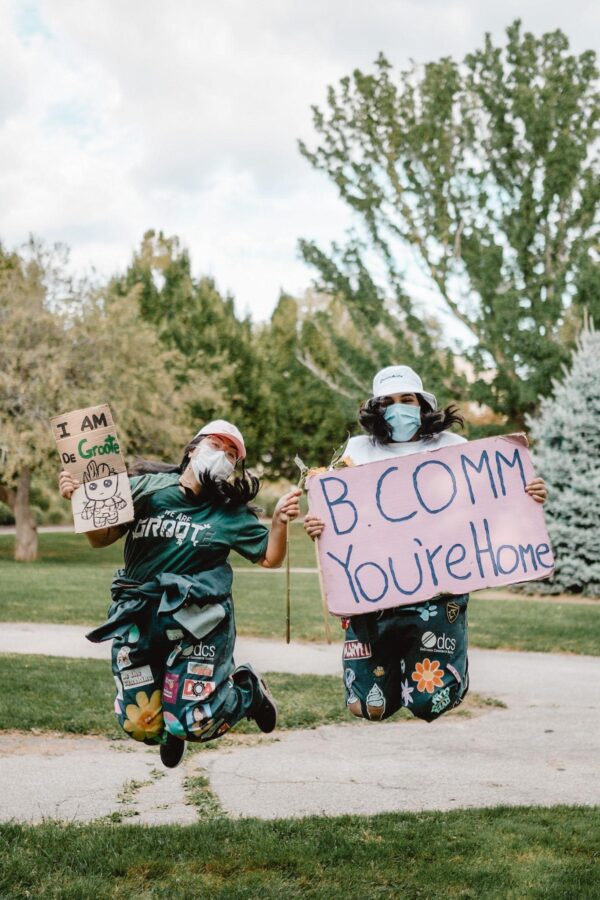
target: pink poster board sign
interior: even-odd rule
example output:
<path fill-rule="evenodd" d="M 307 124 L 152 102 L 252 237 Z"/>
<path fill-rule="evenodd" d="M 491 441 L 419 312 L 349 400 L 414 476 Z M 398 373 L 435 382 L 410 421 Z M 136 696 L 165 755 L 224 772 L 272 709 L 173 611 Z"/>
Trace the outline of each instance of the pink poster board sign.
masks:
<path fill-rule="evenodd" d="M 329 612 L 338 615 L 353 615 L 422 602 L 442 593 L 459 595 L 478 589 L 550 577 L 555 567 L 541 504 L 534 501 L 523 489 L 535 476 L 525 436 L 516 434 L 484 439 L 399 458 L 323 472 L 308 479 L 309 509 L 326 523 L 317 545 Z"/>

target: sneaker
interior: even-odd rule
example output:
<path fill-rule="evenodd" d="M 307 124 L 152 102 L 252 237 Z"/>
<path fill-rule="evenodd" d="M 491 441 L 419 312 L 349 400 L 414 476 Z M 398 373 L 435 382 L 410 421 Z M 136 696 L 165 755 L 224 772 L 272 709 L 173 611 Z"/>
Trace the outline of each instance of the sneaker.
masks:
<path fill-rule="evenodd" d="M 174 768 L 178 766 L 182 759 L 185 749 L 185 740 L 179 738 L 167 732 L 166 742 L 160 745 L 160 757 L 164 766 L 168 768 Z"/>
<path fill-rule="evenodd" d="M 270 733 L 276 728 L 278 717 L 278 712 L 276 703 L 263 678 L 250 664 L 244 664 L 236 669 L 235 675 L 239 672 L 248 672 L 257 683 L 260 691 L 260 698 L 256 701 L 255 706 L 248 718 L 254 720 L 259 728 L 264 733 Z"/>

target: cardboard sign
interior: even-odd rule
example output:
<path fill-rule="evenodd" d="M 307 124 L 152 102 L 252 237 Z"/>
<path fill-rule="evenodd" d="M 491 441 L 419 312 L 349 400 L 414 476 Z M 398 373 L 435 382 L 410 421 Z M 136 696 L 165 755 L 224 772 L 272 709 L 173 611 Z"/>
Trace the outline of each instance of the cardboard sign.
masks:
<path fill-rule="evenodd" d="M 61 467 L 76 477 L 81 483 L 71 497 L 75 532 L 82 533 L 133 521 L 134 512 L 129 483 L 116 429 L 108 405 L 104 404 L 71 412 L 51 419 L 51 423 L 61 461 Z"/>
<path fill-rule="evenodd" d="M 474 590 L 549 577 L 554 571 L 553 555 L 546 530 L 542 506 L 525 493 L 524 488 L 535 476 L 525 435 L 505 435 L 347 468 L 328 471 L 308 478 L 310 512 L 325 521 L 325 528 L 317 544 L 328 608 L 334 615 L 354 615 L 423 602 L 439 594 L 463 594 Z"/>
<path fill-rule="evenodd" d="M 116 429 L 113 425 L 110 429 L 104 429 L 71 436 L 56 442 L 61 462 L 61 467 L 80 480 L 89 465 L 90 461 L 95 460 L 98 464 L 105 463 L 114 472 L 125 472 L 126 468 L 120 447 Z"/>
<path fill-rule="evenodd" d="M 114 422 L 108 405 L 104 404 L 98 406 L 85 408 L 54 417 L 50 421 L 56 441 L 76 435 L 80 435 L 86 432 L 114 426 Z"/>

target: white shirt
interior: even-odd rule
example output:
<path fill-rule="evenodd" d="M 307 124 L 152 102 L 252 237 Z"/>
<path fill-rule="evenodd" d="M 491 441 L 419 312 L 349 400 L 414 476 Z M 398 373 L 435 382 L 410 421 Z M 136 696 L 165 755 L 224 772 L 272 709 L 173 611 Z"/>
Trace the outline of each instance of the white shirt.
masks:
<path fill-rule="evenodd" d="M 443 447 L 456 445 L 467 442 L 466 438 L 448 431 L 444 431 L 426 440 L 421 439 L 416 441 L 400 442 L 394 442 L 383 444 L 376 442 L 368 435 L 361 435 L 350 438 L 342 455 L 349 458 L 354 465 L 358 465 L 398 457 L 405 456 L 420 452 L 436 450 Z"/>

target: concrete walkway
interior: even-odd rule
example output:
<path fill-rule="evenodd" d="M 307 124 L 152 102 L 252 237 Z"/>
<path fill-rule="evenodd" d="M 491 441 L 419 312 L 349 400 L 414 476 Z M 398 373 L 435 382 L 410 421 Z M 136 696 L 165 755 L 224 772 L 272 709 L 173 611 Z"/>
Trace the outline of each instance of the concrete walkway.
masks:
<path fill-rule="evenodd" d="M 318 814 L 359 813 L 508 805 L 600 804 L 600 780 L 597 776 L 600 756 L 600 659 L 591 657 L 475 650 L 470 653 L 473 691 L 506 702 L 507 709 L 491 708 L 472 718 L 450 716 L 430 725 L 416 721 L 378 723 L 354 722 L 307 731 L 285 732 L 214 751 L 190 754 L 180 768 L 170 773 L 161 768 L 156 750 L 130 742 L 111 742 L 100 739 L 6 733 L 0 736 L 0 806 L 2 819 L 37 821 L 46 816 L 82 821 L 103 817 L 150 824 L 195 821 L 197 811 L 186 803 L 182 780 L 200 770 L 209 775 L 212 788 L 229 815 L 269 818 Z M 263 670 L 326 674 L 338 672 L 340 647 L 238 639 L 236 658 L 249 659 Z M 74 656 L 79 646 L 106 653 L 106 647 L 79 643 L 84 629 L 68 626 L 1 625 L 0 652 L 45 653 Z"/>

